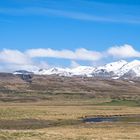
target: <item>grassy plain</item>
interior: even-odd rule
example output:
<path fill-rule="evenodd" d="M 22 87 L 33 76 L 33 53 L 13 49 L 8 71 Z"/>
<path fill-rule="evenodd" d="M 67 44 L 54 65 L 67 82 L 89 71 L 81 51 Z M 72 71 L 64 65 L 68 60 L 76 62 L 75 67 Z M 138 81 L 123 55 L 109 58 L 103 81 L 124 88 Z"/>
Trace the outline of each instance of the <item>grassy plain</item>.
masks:
<path fill-rule="evenodd" d="M 86 81 L 77 80 L 75 83 L 67 80 L 63 81 L 63 85 L 59 86 L 61 79 L 57 79 L 58 84 L 56 83 L 56 79 L 51 79 L 51 81 L 43 80 L 47 83 L 42 82 L 42 78 L 35 81 L 30 85 L 22 81 L 16 77 L 18 79 L 10 81 L 0 81 L 0 140 L 127 140 L 125 139 L 134 140 L 139 140 L 140 136 L 140 119 L 129 119 L 116 122 L 84 123 L 82 118 L 94 116 L 98 116 L 127 115 L 140 115 L 140 98 L 139 82 L 133 85 L 126 81 L 118 81 L 113 83 L 110 81 L 92 80 L 86 79 Z M 55 83 L 55 85 L 51 85 L 50 82 Z"/>

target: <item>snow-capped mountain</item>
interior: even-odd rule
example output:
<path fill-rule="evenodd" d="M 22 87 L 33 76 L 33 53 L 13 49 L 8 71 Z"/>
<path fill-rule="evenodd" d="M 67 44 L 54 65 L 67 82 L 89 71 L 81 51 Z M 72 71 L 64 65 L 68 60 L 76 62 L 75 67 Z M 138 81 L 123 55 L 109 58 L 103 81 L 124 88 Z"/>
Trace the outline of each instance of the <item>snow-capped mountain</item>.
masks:
<path fill-rule="evenodd" d="M 96 69 L 94 67 L 84 66 L 79 66 L 70 70 L 71 71 L 71 75 L 74 76 L 80 76 L 78 75 L 90 77 L 92 76 L 92 72 Z"/>
<path fill-rule="evenodd" d="M 95 71 L 106 70 L 107 72 L 111 72 L 111 71 L 115 72 L 121 68 L 128 63 L 124 60 L 119 60 L 121 61 L 114 62 L 107 64 L 104 66 L 99 66 L 99 67 L 95 69 Z"/>
<path fill-rule="evenodd" d="M 53 75 L 66 76 L 71 76 L 70 69 L 66 68 L 67 69 L 55 67 L 54 68 L 46 69 L 41 69 L 34 74 L 43 75 Z"/>
<path fill-rule="evenodd" d="M 120 69 L 128 63 L 124 60 L 120 60 L 120 61 L 109 63 L 103 66 L 100 66 L 96 68 L 93 72 L 93 75 L 97 77 L 110 77 L 115 76 Z"/>
<path fill-rule="evenodd" d="M 96 67 L 84 66 L 79 66 L 75 68 L 61 68 L 57 67 L 45 69 L 35 70 L 37 71 L 31 71 L 35 74 L 40 75 L 52 75 L 67 76 L 69 77 L 76 76 L 95 77 L 106 78 L 118 79 L 119 78 L 131 78 L 140 77 L 140 62 L 139 60 L 135 60 L 130 62 L 128 62 L 124 60 L 120 60 L 120 61 L 109 63 L 103 66 Z M 21 72 L 23 71 L 17 71 L 13 73 L 15 74 L 24 74 L 25 71 Z"/>
<path fill-rule="evenodd" d="M 17 71 L 16 71 L 12 74 L 17 75 L 25 74 L 24 75 L 34 74 L 35 73 L 24 70 L 19 70 Z"/>
<path fill-rule="evenodd" d="M 133 71 L 136 75 L 136 76 L 140 76 L 140 61 L 136 60 L 132 61 L 126 64 L 120 69 L 115 73 L 119 76 L 119 77 L 124 75 Z"/>
<path fill-rule="evenodd" d="M 79 66 L 75 68 L 70 68 L 72 69 L 68 68 L 60 68 L 56 67 L 48 69 L 40 69 L 40 70 L 35 72 L 35 74 L 42 75 L 53 75 L 66 76 L 70 76 L 68 77 L 73 76 L 89 76 L 87 77 L 91 76 L 93 75 L 91 75 L 93 71 L 95 68 L 87 66 Z"/>

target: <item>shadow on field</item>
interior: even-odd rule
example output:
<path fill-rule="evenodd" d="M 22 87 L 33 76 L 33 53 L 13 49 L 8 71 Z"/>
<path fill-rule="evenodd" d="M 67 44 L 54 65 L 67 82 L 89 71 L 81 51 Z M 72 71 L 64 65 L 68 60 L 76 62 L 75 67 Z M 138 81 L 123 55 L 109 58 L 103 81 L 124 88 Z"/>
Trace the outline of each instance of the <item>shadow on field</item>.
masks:
<path fill-rule="evenodd" d="M 54 127 L 58 126 L 59 128 L 59 126 L 72 125 L 80 124 L 81 122 L 82 121 L 74 120 L 55 120 L 57 121 L 49 120 L 45 120 L 29 119 L 24 119 L 20 120 L 0 120 L 0 129 L 7 130 L 7 129 L 10 130 L 19 130 L 34 129 L 41 129 L 49 127 Z"/>

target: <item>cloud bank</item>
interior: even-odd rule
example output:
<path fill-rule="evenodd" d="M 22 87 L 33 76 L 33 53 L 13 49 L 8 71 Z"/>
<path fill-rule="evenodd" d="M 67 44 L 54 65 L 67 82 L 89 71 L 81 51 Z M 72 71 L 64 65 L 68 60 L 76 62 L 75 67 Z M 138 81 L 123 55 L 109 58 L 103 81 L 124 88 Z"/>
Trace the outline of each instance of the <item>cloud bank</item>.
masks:
<path fill-rule="evenodd" d="M 126 44 L 122 46 L 114 46 L 102 52 L 100 52 L 93 50 L 88 50 L 84 48 L 80 48 L 73 51 L 74 50 L 66 50 L 68 49 L 61 50 L 57 50 L 49 48 L 44 49 L 44 48 L 33 49 L 29 49 L 23 52 L 16 50 L 4 49 L 0 51 L 0 71 L 5 70 L 10 70 L 23 69 L 32 70 L 32 69 L 36 70 L 37 68 L 48 67 L 48 65 L 45 61 L 35 62 L 34 59 L 38 59 L 43 58 L 43 59 L 48 58 L 65 59 L 75 63 L 73 64 L 77 64 L 76 60 L 77 61 L 84 61 L 97 62 L 102 60 L 106 58 L 126 59 L 129 58 L 140 58 L 140 52 L 134 49 L 134 47 L 130 45 Z"/>
<path fill-rule="evenodd" d="M 127 58 L 136 57 L 140 57 L 140 52 L 135 50 L 131 45 L 127 45 L 127 44 L 123 46 L 118 46 L 120 47 L 117 46 L 110 48 L 107 53 L 110 55 L 114 56 L 112 57 L 123 58 Z"/>
<path fill-rule="evenodd" d="M 25 54 L 17 50 L 3 49 L 4 50 L 0 51 L 0 62 L 3 63 L 16 64 L 19 65 L 17 64 L 23 65 L 31 63 L 31 61 L 29 57 Z"/>
<path fill-rule="evenodd" d="M 49 48 L 47 49 L 31 49 L 27 51 L 26 52 L 27 56 L 32 57 L 30 58 L 39 57 L 43 57 L 58 58 L 66 59 L 75 60 L 82 60 L 93 61 L 98 60 L 102 58 L 102 54 L 100 52 L 88 50 L 84 48 L 76 49 L 75 51 L 67 50 L 54 50 Z"/>

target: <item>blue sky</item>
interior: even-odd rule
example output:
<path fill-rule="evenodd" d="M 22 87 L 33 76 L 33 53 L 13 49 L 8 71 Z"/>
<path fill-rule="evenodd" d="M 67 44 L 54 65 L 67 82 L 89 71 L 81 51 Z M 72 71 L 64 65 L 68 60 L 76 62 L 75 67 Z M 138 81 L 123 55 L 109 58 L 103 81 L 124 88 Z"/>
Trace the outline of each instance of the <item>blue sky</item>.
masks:
<path fill-rule="evenodd" d="M 140 11 L 140 0 L 131 1 L 133 0 L 4 0 L 0 2 L 0 63 L 1 65 L 0 70 L 6 69 L 9 70 L 15 67 L 26 65 L 42 67 L 53 66 L 63 66 L 61 67 L 70 66 L 74 63 L 78 65 L 95 65 L 121 59 L 131 60 L 132 59 L 139 59 L 140 43 L 140 19 L 139 15 Z M 16 57 L 20 61 L 17 63 Z"/>

